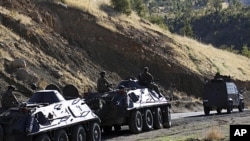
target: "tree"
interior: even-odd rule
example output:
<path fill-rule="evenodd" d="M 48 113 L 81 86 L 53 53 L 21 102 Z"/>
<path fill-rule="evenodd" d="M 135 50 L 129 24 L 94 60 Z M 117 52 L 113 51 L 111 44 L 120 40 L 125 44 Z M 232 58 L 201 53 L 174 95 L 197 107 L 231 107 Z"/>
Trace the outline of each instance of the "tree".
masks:
<path fill-rule="evenodd" d="M 222 4 L 223 0 L 212 0 L 211 3 L 213 7 L 214 8 L 216 13 L 218 13 L 222 8 Z"/>
<path fill-rule="evenodd" d="M 139 16 L 144 17 L 146 13 L 146 7 L 144 3 L 143 4 L 143 0 L 131 0 L 132 9 L 136 11 L 136 12 Z"/>
<path fill-rule="evenodd" d="M 229 5 L 241 5 L 241 4 L 240 0 L 228 0 Z"/>
<path fill-rule="evenodd" d="M 131 4 L 130 0 L 111 0 L 111 5 L 113 6 L 116 11 L 121 12 L 127 15 L 130 15 L 132 10 L 131 9 Z"/>
<path fill-rule="evenodd" d="M 182 35 L 192 37 L 193 35 L 192 27 L 188 19 L 186 19 L 184 23 L 184 25 L 182 29 L 180 31 Z"/>
<path fill-rule="evenodd" d="M 154 1 L 150 2 L 148 4 L 149 15 L 152 16 L 152 12 L 153 13 L 157 11 L 155 10 L 157 6 L 157 3 Z"/>
<path fill-rule="evenodd" d="M 250 58 L 250 51 L 247 46 L 248 45 L 243 45 L 241 53 L 242 53 L 242 55 Z"/>

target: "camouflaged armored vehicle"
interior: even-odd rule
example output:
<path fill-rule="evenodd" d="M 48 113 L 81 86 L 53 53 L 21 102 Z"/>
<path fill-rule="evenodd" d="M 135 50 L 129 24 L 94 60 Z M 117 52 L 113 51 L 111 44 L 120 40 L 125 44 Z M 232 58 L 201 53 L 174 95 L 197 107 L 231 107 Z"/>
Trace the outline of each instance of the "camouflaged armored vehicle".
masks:
<path fill-rule="evenodd" d="M 159 129 L 164 127 L 168 128 L 171 127 L 171 116 L 170 111 L 171 105 L 169 101 L 162 94 L 158 94 L 154 91 L 140 85 L 137 80 L 133 79 L 129 79 L 121 82 L 117 87 L 117 88 L 112 91 L 104 93 L 100 93 L 96 92 L 94 93 L 86 93 L 84 97 L 87 103 L 94 112 L 100 117 L 101 121 L 101 127 L 103 131 L 108 133 L 112 131 L 114 126 L 114 130 L 120 130 L 122 125 L 128 125 L 129 129 L 132 133 L 139 133 L 144 131 L 148 131 L 154 129 Z"/>
<path fill-rule="evenodd" d="M 214 78 L 207 83 L 205 84 L 204 88 L 203 99 L 203 103 L 204 111 L 205 115 L 209 115 L 211 110 L 216 110 L 219 115 L 222 111 L 222 109 L 226 109 L 227 111 L 227 113 L 231 113 L 233 109 L 234 108 L 238 108 L 239 112 L 242 112 L 244 108 L 244 106 L 243 95 L 241 94 L 240 93 L 235 83 L 231 80 L 230 76 L 226 76 L 217 74 Z"/>
<path fill-rule="evenodd" d="M 61 95 L 58 88 L 54 85 L 50 85 L 44 90 L 39 90 L 35 92 L 27 102 L 18 103 L 13 94 L 14 88 L 10 87 L 4 95 L 2 101 L 2 106 L 0 110 L 0 141 L 70 141 L 85 141 L 86 139 L 89 141 L 100 141 L 101 139 L 100 120 L 97 115 L 92 112 L 83 99 L 71 96 L 79 96 L 76 88 L 71 85 L 67 85 L 63 90 L 63 95 Z"/>

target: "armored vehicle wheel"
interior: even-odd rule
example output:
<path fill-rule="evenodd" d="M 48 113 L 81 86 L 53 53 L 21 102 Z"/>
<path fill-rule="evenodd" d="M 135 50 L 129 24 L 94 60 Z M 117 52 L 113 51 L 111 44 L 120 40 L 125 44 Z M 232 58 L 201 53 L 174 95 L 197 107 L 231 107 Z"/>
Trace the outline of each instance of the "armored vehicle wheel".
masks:
<path fill-rule="evenodd" d="M 62 129 L 55 132 L 55 137 L 54 141 L 69 141 L 68 136 L 65 130 Z"/>
<path fill-rule="evenodd" d="M 99 124 L 95 122 L 94 122 L 90 124 L 89 133 L 88 131 L 87 137 L 87 141 L 101 141 L 101 132 Z"/>
<path fill-rule="evenodd" d="M 243 112 L 244 106 L 244 102 L 242 101 L 239 102 L 239 108 L 238 106 L 239 112 Z"/>
<path fill-rule="evenodd" d="M 84 127 L 80 125 L 78 126 L 73 127 L 72 131 L 71 140 L 74 141 L 86 141 L 86 132 L 84 128 L 82 128 Z"/>
<path fill-rule="evenodd" d="M 171 126 L 171 115 L 169 107 L 168 106 L 164 108 L 166 109 L 163 111 L 163 126 L 166 128 L 170 128 Z"/>
<path fill-rule="evenodd" d="M 129 128 L 132 133 L 138 133 L 142 132 L 142 125 L 143 127 L 142 119 L 142 115 L 140 111 L 136 110 L 132 111 L 130 116 L 129 119 Z"/>
<path fill-rule="evenodd" d="M 216 109 L 218 114 L 221 114 L 222 110 L 223 109 L 219 107 Z"/>
<path fill-rule="evenodd" d="M 34 140 L 35 141 L 51 141 L 50 137 L 46 134 L 41 134 L 37 136 L 36 136 Z"/>
<path fill-rule="evenodd" d="M 153 125 L 154 129 L 159 129 L 163 128 L 163 127 L 162 112 L 160 108 L 158 107 L 157 107 L 154 112 L 155 112 L 154 117 L 153 115 L 154 120 L 154 124 Z"/>
<path fill-rule="evenodd" d="M 146 109 L 144 112 L 143 121 L 143 129 L 144 131 L 148 131 L 153 129 L 153 117 L 152 113 L 150 109 Z"/>
<path fill-rule="evenodd" d="M 210 111 L 210 108 L 208 107 L 204 107 L 204 111 L 205 115 L 209 115 Z"/>

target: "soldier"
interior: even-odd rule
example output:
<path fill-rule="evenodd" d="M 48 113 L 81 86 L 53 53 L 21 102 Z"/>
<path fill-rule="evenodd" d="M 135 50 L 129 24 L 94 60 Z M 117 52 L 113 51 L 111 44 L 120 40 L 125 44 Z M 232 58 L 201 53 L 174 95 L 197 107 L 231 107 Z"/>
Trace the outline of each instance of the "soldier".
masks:
<path fill-rule="evenodd" d="M 4 93 L 2 97 L 2 101 L 1 101 L 2 103 L 2 107 L 5 108 L 15 107 L 18 106 L 18 101 L 14 94 L 12 92 L 16 89 L 12 86 L 8 86 L 8 90 Z"/>
<path fill-rule="evenodd" d="M 144 67 L 144 69 L 143 73 L 140 73 L 139 76 L 139 83 L 144 86 L 154 90 L 159 94 L 160 94 L 160 92 L 157 85 L 154 83 L 154 78 L 151 74 L 150 72 L 149 74 L 149 69 L 148 67 Z"/>
<path fill-rule="evenodd" d="M 31 83 L 33 84 L 30 84 L 30 88 L 34 91 L 36 91 L 38 88 L 36 84 L 35 83 Z"/>
<path fill-rule="evenodd" d="M 220 73 L 218 72 L 217 72 L 214 77 L 214 79 L 217 79 L 222 77 Z"/>
<path fill-rule="evenodd" d="M 111 88 L 112 84 L 108 82 L 108 81 L 105 77 L 106 72 L 105 71 L 101 71 L 103 72 L 100 72 L 100 76 L 97 82 L 97 91 L 102 93 L 107 92 L 113 90 Z"/>

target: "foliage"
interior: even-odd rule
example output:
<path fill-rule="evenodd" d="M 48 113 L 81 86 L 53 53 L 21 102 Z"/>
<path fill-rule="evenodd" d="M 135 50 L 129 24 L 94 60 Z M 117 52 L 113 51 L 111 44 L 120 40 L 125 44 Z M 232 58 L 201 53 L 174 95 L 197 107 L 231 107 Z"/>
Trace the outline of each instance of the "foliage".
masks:
<path fill-rule="evenodd" d="M 111 0 L 111 4 L 114 8 L 116 11 L 123 13 L 127 15 L 130 15 L 132 11 L 131 6 L 130 0 Z"/>
<path fill-rule="evenodd" d="M 211 43 L 215 46 L 219 47 L 220 46 L 225 45 L 229 47 L 234 46 L 236 50 L 242 50 L 243 45 L 246 44 L 250 44 L 248 31 L 250 30 L 250 22 L 249 20 L 250 16 L 246 13 L 249 13 L 250 11 L 234 13 L 231 13 L 231 11 L 224 10 L 224 11 L 217 13 L 219 14 L 213 13 L 202 17 L 194 18 L 192 19 L 193 31 L 196 36 L 200 37 L 203 41 L 207 43 Z"/>
<path fill-rule="evenodd" d="M 156 16 L 152 16 L 148 17 L 148 19 L 150 22 L 158 25 L 164 29 L 168 29 L 168 27 L 164 24 L 164 20 L 163 17 L 155 15 Z"/>
<path fill-rule="evenodd" d="M 171 32 L 197 39 L 203 42 L 211 44 L 218 47 L 222 47 L 227 50 L 231 52 L 240 53 L 245 56 L 248 56 L 248 49 L 245 45 L 250 44 L 250 34 L 248 33 L 250 30 L 250 8 L 242 5 L 240 0 L 228 0 L 228 7 L 223 6 L 224 0 L 111 0 L 112 4 L 116 10 L 129 15 L 133 9 L 139 16 L 147 19 L 151 22 L 169 30 Z"/>
<path fill-rule="evenodd" d="M 190 24 L 190 23 L 187 22 L 189 21 L 186 21 L 184 27 L 180 29 L 182 30 L 180 30 L 182 35 L 187 36 L 192 36 L 193 34 L 192 28 Z"/>
<path fill-rule="evenodd" d="M 143 0 L 131 0 L 131 5 L 133 10 L 136 11 L 137 14 L 141 17 L 145 17 L 146 15 L 147 10 L 146 6 L 143 2 Z"/>
<path fill-rule="evenodd" d="M 250 44 L 250 35 L 246 32 L 250 31 L 250 8 L 242 6 L 239 0 L 229 0 L 228 2 L 229 6 L 222 8 L 222 0 L 195 0 L 191 2 L 188 0 L 179 1 L 181 0 L 171 1 L 171 0 L 164 4 L 166 10 L 168 11 L 163 11 L 164 15 L 164 23 L 168 26 L 170 31 L 178 34 L 188 36 L 193 38 L 198 39 L 203 42 L 211 44 L 218 47 L 224 46 L 226 50 L 237 53 L 243 49 L 243 44 Z"/>
<path fill-rule="evenodd" d="M 215 11 L 215 13 L 218 13 L 222 8 L 222 4 L 223 0 L 211 0 L 211 4 Z"/>
<path fill-rule="evenodd" d="M 249 58 L 250 58 L 250 51 L 248 46 L 246 45 L 244 45 L 241 52 L 242 54 L 243 55 Z"/>

